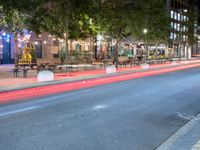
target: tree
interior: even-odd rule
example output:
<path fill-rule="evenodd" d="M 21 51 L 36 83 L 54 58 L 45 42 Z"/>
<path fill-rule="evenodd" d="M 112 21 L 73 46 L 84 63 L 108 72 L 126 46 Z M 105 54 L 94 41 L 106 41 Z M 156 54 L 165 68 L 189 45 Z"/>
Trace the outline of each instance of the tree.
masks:
<path fill-rule="evenodd" d="M 45 32 L 47 32 L 50 34 L 66 40 L 66 51 L 68 57 L 68 39 L 70 38 L 72 39 L 85 38 L 92 35 L 96 35 L 98 28 L 95 24 L 90 15 L 94 13 L 93 5 L 96 0 L 72 0 L 74 1 L 68 0 L 60 0 L 56 1 L 52 0 L 42 0 L 44 1 L 36 0 L 28 2 L 22 0 L 18 0 L 17 2 L 10 0 L 4 1 L 0 0 L 1 5 L 3 5 L 7 10 L 9 12 L 14 9 L 23 14 L 26 14 L 27 19 L 26 22 L 26 28 L 38 34 Z M 20 20 L 24 23 L 24 20 Z"/>
<path fill-rule="evenodd" d="M 188 17 L 186 23 L 186 24 L 188 28 L 188 32 L 187 34 L 188 38 L 187 40 L 189 47 L 193 48 L 190 50 L 194 49 L 195 44 L 197 44 L 198 40 L 198 18 L 199 20 L 198 15 L 199 11 L 197 9 L 199 8 L 194 7 L 194 5 L 196 2 L 196 0 L 191 0 L 190 5 L 191 8 L 188 11 Z M 187 47 L 187 59 L 189 55 L 188 49 Z"/>
<path fill-rule="evenodd" d="M 122 39 L 122 35 L 127 36 L 132 35 L 136 40 L 141 41 L 141 40 L 146 41 L 146 47 L 147 51 L 149 46 L 148 46 L 150 42 L 158 43 L 159 42 L 167 42 L 169 34 L 169 19 L 168 15 L 166 11 L 166 4 L 165 0 L 122 0 L 99 0 L 98 14 L 98 22 L 105 33 L 111 36 L 116 39 L 115 58 L 116 67 L 118 67 L 118 51 L 120 42 Z M 146 29 L 149 31 L 144 34 L 144 29 Z"/>
<path fill-rule="evenodd" d="M 136 40 L 140 41 L 144 41 L 145 45 L 146 45 L 147 53 L 149 53 L 149 48 L 148 48 L 150 43 L 158 44 L 159 43 L 168 43 L 168 40 L 170 28 L 170 20 L 169 16 L 166 11 L 166 1 L 164 0 L 150 0 L 152 1 L 146 0 L 136 0 L 135 5 L 135 12 L 134 10 L 135 15 L 131 18 L 136 22 L 132 22 L 130 27 L 133 35 Z M 144 29 L 147 29 L 147 31 L 144 35 Z"/>
<path fill-rule="evenodd" d="M 125 34 L 130 33 L 127 27 L 128 27 L 130 22 L 129 20 L 130 16 L 134 14 L 133 3 L 134 5 L 133 1 L 121 0 L 102 0 L 104 1 L 99 1 L 98 14 L 98 23 L 100 24 L 102 31 L 103 29 L 105 33 L 112 36 L 112 37 L 116 39 L 115 54 L 115 60 L 116 68 L 118 68 L 118 51 L 120 42 L 122 38 L 122 34 Z"/>
<path fill-rule="evenodd" d="M 42 0 L 35 0 L 28 3 L 23 0 L 18 0 L 17 2 L 13 2 L 13 0 L 8 0 L 6 1 L 0 0 L 1 4 L 5 7 L 10 10 L 14 9 L 27 16 L 27 23 L 26 21 L 27 28 L 37 33 L 47 32 L 51 34 L 61 38 L 65 38 L 66 42 L 66 47 L 67 55 L 68 57 L 68 39 L 86 38 L 90 36 L 95 36 L 98 32 L 102 32 L 106 34 L 111 36 L 116 39 L 115 57 L 116 67 L 118 67 L 118 53 L 119 45 L 123 35 L 133 35 L 137 39 L 144 39 L 143 31 L 144 27 L 148 29 L 148 33 L 147 35 L 148 41 L 156 41 L 160 40 L 161 41 L 167 38 L 169 24 L 167 22 L 164 0 L 151 0 L 153 1 L 145 0 L 72 0 Z M 148 48 L 148 42 L 147 43 Z"/>
<path fill-rule="evenodd" d="M 63 38 L 64 38 L 66 42 L 67 60 L 69 59 L 68 40 L 69 39 L 87 38 L 88 37 L 97 35 L 98 31 L 98 27 L 95 25 L 95 21 L 90 17 L 93 13 L 93 9 L 91 9 L 93 6 L 93 1 L 96 2 L 93 0 L 76 0 L 72 1 L 60 0 L 56 1 L 50 0 L 48 1 L 49 2 L 44 4 L 45 7 L 39 7 L 39 8 L 32 16 L 30 20 L 30 28 L 37 33 L 47 32 L 58 37 Z"/>
<path fill-rule="evenodd" d="M 17 63 L 18 47 L 18 41 L 17 37 L 18 37 L 17 35 L 23 32 L 23 31 L 26 27 L 26 24 L 25 24 L 27 17 L 26 19 L 26 15 L 19 13 L 20 12 L 14 9 L 10 10 L 8 10 L 4 9 L 1 5 L 0 7 L 0 23 L 1 31 L 3 31 L 9 33 L 13 33 L 14 35 L 15 54 L 16 55 L 15 58 L 15 63 Z"/>

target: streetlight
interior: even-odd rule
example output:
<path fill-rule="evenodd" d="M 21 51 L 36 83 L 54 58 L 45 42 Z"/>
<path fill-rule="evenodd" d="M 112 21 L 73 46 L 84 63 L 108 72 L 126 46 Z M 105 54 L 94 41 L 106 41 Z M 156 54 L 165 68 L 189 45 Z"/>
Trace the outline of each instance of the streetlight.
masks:
<path fill-rule="evenodd" d="M 147 34 L 148 33 L 148 29 L 145 28 L 143 31 L 144 34 Z"/>

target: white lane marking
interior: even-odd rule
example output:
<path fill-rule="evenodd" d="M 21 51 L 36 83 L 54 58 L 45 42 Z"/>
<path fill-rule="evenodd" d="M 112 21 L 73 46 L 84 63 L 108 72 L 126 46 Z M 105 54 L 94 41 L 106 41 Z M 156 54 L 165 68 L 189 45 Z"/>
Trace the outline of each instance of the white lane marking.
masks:
<path fill-rule="evenodd" d="M 104 109 L 110 106 L 107 105 L 97 105 L 95 106 L 91 109 L 96 110 Z"/>
<path fill-rule="evenodd" d="M 196 117 L 194 116 L 192 116 L 184 113 L 178 112 L 177 111 L 176 115 L 181 118 L 185 120 L 190 120 Z"/>
<path fill-rule="evenodd" d="M 28 111 L 36 109 L 40 107 L 41 106 L 31 106 L 33 107 L 29 107 L 25 108 L 12 111 L 11 111 L 0 113 L 0 117 L 8 116 L 11 115 L 19 113 Z"/>

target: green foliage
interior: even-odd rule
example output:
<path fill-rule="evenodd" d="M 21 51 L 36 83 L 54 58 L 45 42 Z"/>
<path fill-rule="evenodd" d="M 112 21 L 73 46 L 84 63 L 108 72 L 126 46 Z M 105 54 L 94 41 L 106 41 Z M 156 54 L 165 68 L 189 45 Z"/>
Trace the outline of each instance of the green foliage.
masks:
<path fill-rule="evenodd" d="M 97 35 L 99 31 L 99 27 L 96 25 L 95 24 L 95 23 L 92 18 L 91 18 L 86 14 L 81 14 L 74 16 L 73 17 L 73 21 L 69 26 L 69 38 L 72 39 L 84 39 L 88 37 L 95 36 Z"/>
<path fill-rule="evenodd" d="M 63 47 L 64 48 L 60 49 L 59 53 L 59 57 L 62 64 L 64 64 L 65 61 L 67 57 L 66 49 Z"/>
<path fill-rule="evenodd" d="M 63 34 L 66 33 L 70 39 L 86 38 L 90 36 L 95 36 L 98 32 L 102 32 L 115 38 L 120 37 L 120 34 L 127 35 L 133 35 L 136 39 L 140 40 L 144 38 L 143 31 L 144 27 L 148 29 L 148 38 L 152 41 L 166 41 L 169 31 L 169 22 L 165 7 L 165 0 L 97 0 L 72 0 L 74 1 L 66 0 L 37 0 L 26 2 L 25 0 L 21 0 L 15 1 L 11 0 L 3 1 L 5 0 L 0 0 L 1 4 L 6 11 L 7 16 L 14 14 L 13 11 L 21 12 L 19 16 L 22 14 L 26 14 L 26 18 L 25 20 L 20 17 L 16 20 L 21 21 L 21 23 L 26 24 L 26 28 L 27 28 L 37 33 L 47 32 L 51 34 L 59 37 L 63 37 Z"/>
<path fill-rule="evenodd" d="M 135 38 L 139 40 L 143 40 L 145 37 L 148 38 L 149 42 L 153 42 L 151 43 L 158 42 L 167 42 L 168 40 L 169 33 L 170 29 L 170 19 L 166 11 L 166 1 L 164 0 L 150 0 L 152 1 L 146 0 L 136 0 L 135 7 L 134 16 L 132 16 L 132 20 L 131 27 L 132 34 Z M 144 29 L 147 29 L 148 31 L 145 36 L 143 32 Z"/>
<path fill-rule="evenodd" d="M 16 35 L 17 33 L 21 33 L 26 27 L 26 19 L 27 19 L 25 15 L 14 9 L 9 11 L 4 10 L 3 7 L 0 7 L 0 24 L 1 30 L 2 30 L 9 33 L 14 33 Z"/>
<path fill-rule="evenodd" d="M 198 21 L 198 14 L 196 11 L 195 13 L 193 9 L 191 9 L 190 11 L 189 9 L 188 16 L 189 18 L 186 23 L 188 27 L 189 30 L 188 35 L 188 41 L 189 45 L 194 45 L 192 44 L 197 43 L 198 39 L 197 35 L 196 37 L 195 35 L 195 33 L 196 35 L 195 30 L 198 31 L 198 27 L 197 23 L 198 25 L 197 19 Z M 193 1 L 194 3 L 194 0 Z"/>

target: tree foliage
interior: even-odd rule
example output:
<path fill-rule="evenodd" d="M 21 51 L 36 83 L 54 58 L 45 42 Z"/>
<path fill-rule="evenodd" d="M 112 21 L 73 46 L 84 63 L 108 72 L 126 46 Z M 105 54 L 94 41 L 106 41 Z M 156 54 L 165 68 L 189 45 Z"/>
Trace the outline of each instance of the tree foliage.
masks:
<path fill-rule="evenodd" d="M 142 32 L 144 28 L 147 28 L 149 32 L 148 33 L 149 38 L 153 40 L 164 40 L 167 36 L 169 27 L 168 23 L 168 19 L 165 7 L 165 0 L 99 0 L 36 0 L 28 2 L 24 0 L 20 0 L 16 1 L 11 0 L 3 1 L 5 0 L 0 0 L 0 4 L 2 5 L 5 10 L 11 14 L 13 10 L 17 10 L 18 12 L 25 13 L 27 18 L 26 23 L 29 29 L 33 30 L 37 33 L 45 32 L 62 37 L 65 32 L 69 33 L 69 37 L 76 39 L 77 38 L 86 37 L 97 34 L 100 31 L 104 32 L 115 37 L 121 32 L 120 34 L 131 34 L 138 39 L 140 39 L 143 37 Z"/>
<path fill-rule="evenodd" d="M 143 40 L 148 37 L 148 41 L 152 43 L 165 42 L 168 40 L 169 32 L 169 18 L 166 11 L 166 1 L 164 0 L 95 0 L 37 0 L 26 2 L 25 0 L 21 0 L 15 1 L 11 0 L 3 1 L 5 0 L 0 0 L 0 3 L 6 11 L 12 13 L 13 9 L 14 10 L 22 14 L 26 14 L 26 20 L 20 20 L 24 23 L 25 22 L 27 28 L 37 33 L 47 32 L 58 37 L 64 38 L 68 41 L 68 38 L 73 39 L 85 38 L 96 35 L 100 32 L 104 33 L 111 36 L 117 40 L 116 47 L 115 56 L 117 60 L 118 54 L 119 43 L 123 35 L 124 36 L 133 36 L 137 40 Z M 148 31 L 144 38 L 143 30 L 147 29 Z"/>
<path fill-rule="evenodd" d="M 5 11 L 1 6 L 0 9 L 0 27 L 2 31 L 16 34 L 22 32 L 26 27 L 26 16 L 23 14 L 19 13 L 19 11 L 15 10 L 14 9 L 9 11 Z"/>

